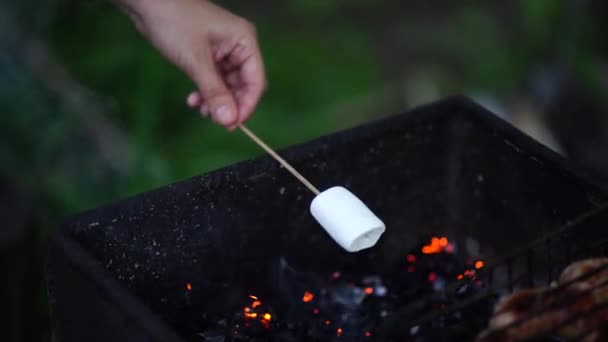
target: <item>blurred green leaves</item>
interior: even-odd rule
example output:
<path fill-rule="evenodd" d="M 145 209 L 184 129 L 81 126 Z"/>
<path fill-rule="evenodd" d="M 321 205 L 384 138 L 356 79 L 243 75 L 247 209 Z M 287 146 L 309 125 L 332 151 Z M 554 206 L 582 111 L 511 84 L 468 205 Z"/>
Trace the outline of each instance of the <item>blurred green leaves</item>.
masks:
<path fill-rule="evenodd" d="M 471 3 L 455 6 L 440 20 L 432 14 L 427 18 L 408 17 L 408 13 L 391 13 L 396 1 L 291 0 L 282 2 L 259 2 L 254 5 L 230 0 L 231 8 L 240 14 L 240 7 L 251 12 L 251 18 L 257 25 L 269 80 L 268 92 L 248 125 L 273 146 L 284 147 L 366 121 L 371 113 L 356 112 L 356 106 L 345 107 L 353 113 L 336 113 L 335 109 L 386 86 L 387 81 L 398 83 L 405 78 L 401 70 L 449 70 L 452 75 L 434 80 L 440 88 L 451 93 L 478 90 L 501 96 L 517 92 L 535 66 L 548 58 L 564 44 L 563 36 L 574 48 L 565 48 L 580 72 L 592 78 L 596 69 L 584 40 L 578 39 L 584 32 L 581 16 L 568 17 L 568 7 L 562 2 L 544 0 L 509 3 L 513 13 L 493 14 L 486 8 Z M 2 130 L 9 143 L 1 145 L 0 156 L 4 172 L 16 175 L 25 182 L 35 182 L 37 191 L 45 193 L 67 211 L 74 211 L 153 188 L 261 154 L 259 149 L 237 132 L 228 133 L 184 106 L 185 96 L 194 86 L 182 73 L 163 59 L 136 31 L 126 16 L 105 1 L 63 0 L 52 6 L 45 2 L 47 29 L 42 38 L 73 78 L 100 100 L 100 109 L 115 130 L 129 142 L 128 162 L 123 171 L 114 170 L 100 157 L 93 140 L 75 117 L 80 113 L 70 113 L 24 70 L 13 77 L 14 86 L 0 96 L 0 103 L 18 115 L 3 116 Z M 348 15 L 354 10 L 375 12 L 375 18 L 391 17 L 396 26 L 385 28 L 383 22 L 363 23 Z M 394 71 L 382 62 L 390 59 L 393 50 L 417 53 L 418 59 L 412 62 L 407 56 Z M 403 33 L 395 36 L 410 39 L 387 41 L 378 34 L 387 31 Z M 44 181 L 33 171 L 41 165 L 51 165 Z M 378 40 L 391 45 L 378 52 Z M 30 7 L 22 5 L 19 13 L 25 15 Z"/>

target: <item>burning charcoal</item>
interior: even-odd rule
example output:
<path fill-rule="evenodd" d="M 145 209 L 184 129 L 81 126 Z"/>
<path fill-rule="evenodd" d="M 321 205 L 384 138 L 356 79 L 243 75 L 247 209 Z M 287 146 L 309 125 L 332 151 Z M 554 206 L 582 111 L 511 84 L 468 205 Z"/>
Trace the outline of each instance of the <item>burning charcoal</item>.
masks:
<path fill-rule="evenodd" d="M 253 341 L 265 341 L 269 339 L 283 341 L 369 341 L 380 326 L 401 308 L 409 306 L 423 295 L 435 293 L 434 299 L 417 308 L 406 321 L 413 319 L 418 315 L 441 310 L 453 304 L 445 293 L 446 285 L 462 280 L 462 285 L 457 293 L 458 297 L 465 298 L 474 295 L 484 288 L 482 280 L 475 280 L 475 270 L 484 266 L 476 262 L 465 263 L 455 252 L 453 244 L 444 237 L 430 239 L 409 252 L 387 275 L 359 274 L 337 270 L 328 274 L 321 274 L 300 271 L 290 265 L 284 257 L 278 258 L 273 269 L 274 284 L 272 304 L 253 295 L 243 300 L 243 309 L 235 313 L 231 323 L 223 329 L 216 327 L 216 331 L 224 331 L 228 342 L 249 337 Z M 422 337 L 444 328 L 490 312 L 491 304 L 482 302 L 450 314 L 439 315 L 432 322 L 409 330 L 407 334 Z"/>

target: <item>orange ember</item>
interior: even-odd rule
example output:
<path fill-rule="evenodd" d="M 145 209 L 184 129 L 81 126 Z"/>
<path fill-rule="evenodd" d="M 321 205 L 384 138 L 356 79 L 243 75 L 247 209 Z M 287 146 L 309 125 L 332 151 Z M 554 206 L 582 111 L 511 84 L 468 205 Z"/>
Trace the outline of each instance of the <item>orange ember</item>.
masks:
<path fill-rule="evenodd" d="M 464 278 L 463 274 L 458 274 L 457 278 L 458 280 L 462 280 Z"/>
<path fill-rule="evenodd" d="M 187 282 L 186 287 L 186 288 L 188 291 L 192 291 L 192 286 L 190 282 Z"/>
<path fill-rule="evenodd" d="M 270 321 L 272 319 L 272 315 L 268 313 L 266 313 L 263 315 L 263 319 L 267 321 Z"/>
<path fill-rule="evenodd" d="M 484 267 L 484 262 L 480 260 L 475 263 L 475 268 L 478 269 L 482 269 L 480 268 Z"/>
<path fill-rule="evenodd" d="M 314 298 L 314 294 L 310 292 L 306 291 L 303 296 L 302 301 L 307 303 L 312 301 Z"/>
<path fill-rule="evenodd" d="M 252 318 L 254 319 L 257 318 L 258 314 L 254 312 L 255 313 L 245 313 L 245 317 Z"/>
<path fill-rule="evenodd" d="M 449 248 L 449 251 L 445 251 L 449 253 L 453 252 L 453 247 L 450 243 L 449 245 L 449 240 L 445 237 L 437 238 L 439 237 L 432 237 L 431 239 L 431 243 L 422 247 L 422 253 L 427 254 L 435 254 L 440 253 Z"/>
<path fill-rule="evenodd" d="M 255 295 L 250 295 L 249 297 L 254 300 L 258 300 L 258 297 L 254 296 Z"/>
<path fill-rule="evenodd" d="M 261 305 L 262 304 L 261 301 L 257 300 L 256 300 L 252 303 L 251 307 L 252 305 L 252 308 L 255 308 Z"/>
<path fill-rule="evenodd" d="M 408 254 L 407 256 L 407 260 L 409 263 L 413 263 L 416 262 L 416 256 L 413 254 Z"/>
<path fill-rule="evenodd" d="M 330 325 L 331 323 L 331 321 L 330 320 L 326 320 L 325 323 L 326 325 Z"/>
<path fill-rule="evenodd" d="M 370 331 L 366 331 L 364 335 L 367 337 L 370 337 L 371 336 L 371 332 Z"/>
<path fill-rule="evenodd" d="M 470 277 L 474 277 L 476 273 L 475 270 L 465 270 L 464 273 L 465 276 Z"/>
<path fill-rule="evenodd" d="M 364 290 L 367 295 L 369 295 L 373 294 L 374 290 L 372 287 L 366 287 L 368 288 L 364 288 L 366 289 Z"/>
<path fill-rule="evenodd" d="M 341 335 L 343 331 L 342 328 L 337 328 L 336 332 L 337 330 L 337 335 L 340 336 Z"/>
<path fill-rule="evenodd" d="M 445 248 L 446 253 L 449 253 L 450 254 L 454 252 L 454 248 L 452 244 L 450 243 L 448 243 L 448 244 Z"/>

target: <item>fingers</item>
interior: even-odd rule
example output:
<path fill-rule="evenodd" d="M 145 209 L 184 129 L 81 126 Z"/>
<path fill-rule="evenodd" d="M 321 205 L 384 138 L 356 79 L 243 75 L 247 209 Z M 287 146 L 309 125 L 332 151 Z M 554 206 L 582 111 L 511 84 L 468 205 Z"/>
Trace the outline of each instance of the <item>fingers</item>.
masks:
<path fill-rule="evenodd" d="M 202 100 L 199 93 L 194 91 L 188 95 L 188 96 L 186 101 L 188 106 L 191 107 L 191 108 L 200 106 Z"/>
<path fill-rule="evenodd" d="M 239 109 L 238 118 L 238 122 L 241 123 L 248 119 L 254 111 L 266 87 L 266 78 L 261 54 L 257 42 L 254 42 L 250 48 L 236 49 L 230 61 L 240 63 L 239 71 L 241 86 L 239 87 L 240 91 L 238 98 Z"/>
<path fill-rule="evenodd" d="M 197 70 L 192 76 L 201 91 L 190 93 L 186 101 L 190 107 L 199 107 L 201 113 L 204 118 L 210 113 L 215 122 L 228 128 L 232 128 L 238 123 L 243 123 L 252 115 L 266 87 L 266 81 L 264 67 L 261 54 L 256 40 L 252 38 L 244 42 L 236 45 L 230 50 L 216 52 L 213 57 L 211 54 L 205 56 L 204 61 L 199 61 Z M 214 58 L 222 58 L 218 60 Z"/>
<path fill-rule="evenodd" d="M 199 107 L 200 112 L 203 117 L 207 117 L 209 114 L 209 110 L 208 105 L 204 102 L 203 102 L 202 98 L 199 93 L 200 92 L 194 91 L 188 95 L 188 96 L 186 101 L 188 106 L 191 108 Z"/>
<path fill-rule="evenodd" d="M 240 117 L 233 96 L 227 87 L 223 78 L 218 71 L 214 61 L 210 53 L 202 55 L 201 60 L 196 62 L 196 67 L 193 71 L 191 76 L 195 81 L 199 89 L 201 100 L 197 103 L 196 96 L 188 97 L 188 104 L 200 104 L 202 114 L 209 112 L 214 121 L 223 126 L 227 127 L 231 127 L 235 125 Z"/>

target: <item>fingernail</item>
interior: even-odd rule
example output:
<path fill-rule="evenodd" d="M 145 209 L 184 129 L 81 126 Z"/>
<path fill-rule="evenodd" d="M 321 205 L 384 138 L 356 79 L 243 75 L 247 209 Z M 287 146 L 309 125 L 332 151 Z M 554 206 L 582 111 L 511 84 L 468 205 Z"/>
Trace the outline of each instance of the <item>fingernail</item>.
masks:
<path fill-rule="evenodd" d="M 230 123 L 233 119 L 233 117 L 231 111 L 228 106 L 223 105 L 225 106 L 221 106 L 216 110 L 215 117 L 216 119 L 219 123 L 224 124 Z"/>

